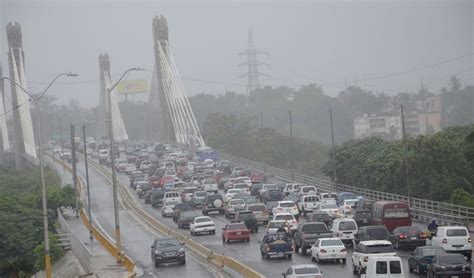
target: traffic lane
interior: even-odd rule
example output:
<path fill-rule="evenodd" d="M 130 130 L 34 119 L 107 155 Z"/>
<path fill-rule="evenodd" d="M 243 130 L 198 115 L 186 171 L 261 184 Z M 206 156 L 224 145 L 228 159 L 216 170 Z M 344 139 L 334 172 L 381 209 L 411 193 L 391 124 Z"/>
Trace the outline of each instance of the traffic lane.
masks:
<path fill-rule="evenodd" d="M 221 230 L 229 221 L 222 215 L 211 213 L 208 215 L 213 219 L 216 224 L 216 235 L 203 235 L 190 237 L 216 252 L 224 254 L 232 257 L 254 269 L 268 277 L 276 277 L 281 275 L 281 273 L 286 271 L 289 266 L 296 264 L 304 264 L 315 263 L 311 261 L 309 253 L 304 256 L 299 253 L 294 255 L 292 260 L 277 258 L 269 260 L 262 259 L 260 253 L 260 244 L 258 240 L 262 239 L 265 234 L 265 228 L 260 225 L 258 234 L 251 234 L 250 243 L 239 242 L 223 243 L 221 239 Z M 346 263 L 347 264 L 327 262 L 318 264 L 321 269 L 327 278 L 349 277 L 353 276 L 351 258 L 353 251 L 349 248 Z M 139 199 L 136 194 L 132 194 L 136 201 L 140 203 L 145 210 L 166 225 L 175 229 L 186 235 L 190 236 L 189 231 L 178 228 L 176 223 L 170 218 L 162 217 L 159 209 L 152 208 L 151 205 L 145 204 L 143 199 Z M 398 251 L 397 254 L 401 257 L 405 267 L 406 272 L 408 273 L 408 257 L 412 251 Z M 129 180 L 127 175 L 119 173 L 118 177 L 121 182 L 127 186 L 129 185 Z M 409 277 L 421 277 L 415 274 L 409 274 Z M 134 193 L 133 189 L 129 189 Z M 200 210 L 197 211 L 202 214 Z"/>
<path fill-rule="evenodd" d="M 151 260 L 151 251 L 150 247 L 154 239 L 161 236 L 157 233 L 150 230 L 139 222 L 120 206 L 119 212 L 122 244 L 125 251 L 135 262 L 137 266 L 143 270 L 143 277 L 214 277 L 207 267 L 204 266 L 202 262 L 199 262 L 187 253 L 186 258 L 186 265 L 168 264 L 155 268 Z M 89 167 L 89 176 L 91 191 L 91 208 L 95 217 L 102 227 L 111 237 L 115 238 L 115 228 L 113 204 L 113 196 L 112 187 L 109 181 L 99 172 L 92 167 Z M 85 176 L 85 169 L 82 163 L 77 164 L 78 175 Z"/>

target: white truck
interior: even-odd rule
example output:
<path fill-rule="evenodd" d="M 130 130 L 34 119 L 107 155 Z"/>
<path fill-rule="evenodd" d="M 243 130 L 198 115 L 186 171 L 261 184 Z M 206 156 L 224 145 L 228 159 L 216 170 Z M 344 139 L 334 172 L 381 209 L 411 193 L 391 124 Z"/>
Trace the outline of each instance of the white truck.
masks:
<path fill-rule="evenodd" d="M 360 275 L 365 273 L 368 263 L 370 257 L 378 257 L 395 256 L 397 255 L 393 248 L 392 243 L 387 240 L 371 240 L 367 241 L 361 241 L 358 246 L 357 251 L 353 252 L 351 260 L 352 262 L 352 269 L 354 274 L 358 274 Z"/>
<path fill-rule="evenodd" d="M 367 264 L 366 274 L 361 275 L 361 278 L 406 278 L 401 258 L 397 256 L 375 256 L 373 257 L 369 257 Z"/>
<path fill-rule="evenodd" d="M 472 256 L 472 240 L 466 227 L 460 226 L 441 226 L 432 234 L 431 243 L 433 246 L 437 246 L 442 247 L 445 251 L 450 252 L 460 253 L 467 257 L 469 261 Z"/>

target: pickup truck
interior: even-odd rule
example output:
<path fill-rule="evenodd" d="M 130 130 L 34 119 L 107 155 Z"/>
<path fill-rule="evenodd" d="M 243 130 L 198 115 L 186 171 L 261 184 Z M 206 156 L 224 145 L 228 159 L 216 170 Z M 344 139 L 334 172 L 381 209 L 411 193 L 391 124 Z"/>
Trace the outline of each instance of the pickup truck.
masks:
<path fill-rule="evenodd" d="M 308 222 L 299 224 L 296 230 L 293 234 L 295 245 L 295 253 L 301 248 L 301 252 L 304 256 L 307 250 L 311 248 L 315 241 L 320 238 L 329 238 L 333 237 L 333 231 L 329 230 L 325 223 L 321 222 Z"/>
<path fill-rule="evenodd" d="M 360 242 L 356 252 L 354 251 L 351 258 L 352 262 L 352 269 L 354 274 L 361 274 L 365 273 L 368 263 L 370 257 L 375 257 L 398 256 L 394 250 L 391 242 L 387 240 L 370 240 Z"/>
<path fill-rule="evenodd" d="M 262 241 L 259 241 L 260 245 L 260 250 L 262 258 L 270 259 L 273 256 L 285 257 L 291 260 L 293 253 L 293 246 L 290 238 L 284 233 L 276 233 L 272 234 L 268 234 L 264 236 Z"/>

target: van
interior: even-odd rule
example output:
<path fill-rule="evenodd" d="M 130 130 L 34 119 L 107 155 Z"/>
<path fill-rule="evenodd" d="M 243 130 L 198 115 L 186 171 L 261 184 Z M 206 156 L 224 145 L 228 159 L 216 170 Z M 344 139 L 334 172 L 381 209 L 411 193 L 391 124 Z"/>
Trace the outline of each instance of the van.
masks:
<path fill-rule="evenodd" d="M 358 227 L 356 221 L 351 218 L 338 218 L 333 221 L 331 229 L 335 237 L 339 238 L 343 243 L 348 244 L 352 244 L 354 239 L 354 234 L 356 234 L 358 230 Z"/>
<path fill-rule="evenodd" d="M 311 212 L 315 210 L 319 200 L 318 196 L 314 195 L 306 195 L 299 197 L 297 201 L 297 205 L 300 212 L 305 215 L 309 212 Z"/>
<path fill-rule="evenodd" d="M 171 192 L 166 192 L 163 197 L 163 203 L 165 203 L 171 201 L 175 201 L 179 203 L 181 203 L 181 197 L 179 193 L 180 192 L 174 191 L 169 191 Z"/>
<path fill-rule="evenodd" d="M 361 278 L 402 278 L 406 277 L 404 271 L 402 262 L 400 257 L 396 256 L 387 256 L 383 257 L 369 257 L 367 264 L 366 273 L 361 275 Z"/>
<path fill-rule="evenodd" d="M 460 226 L 440 226 L 432 235 L 431 242 L 433 246 L 437 246 L 442 247 L 445 251 L 449 252 L 453 252 L 460 253 L 467 257 L 470 262 L 472 255 L 472 241 L 470 237 L 469 233 L 466 227 Z"/>
<path fill-rule="evenodd" d="M 298 189 L 298 194 L 299 196 L 306 195 L 317 195 L 317 190 L 315 186 L 309 186 L 305 185 L 307 186 L 300 186 Z"/>
<path fill-rule="evenodd" d="M 372 225 L 384 225 L 391 233 L 396 227 L 403 226 L 411 226 L 412 224 L 410 210 L 408 204 L 403 202 L 389 201 L 378 201 L 373 204 L 372 209 L 372 217 L 371 221 Z"/>

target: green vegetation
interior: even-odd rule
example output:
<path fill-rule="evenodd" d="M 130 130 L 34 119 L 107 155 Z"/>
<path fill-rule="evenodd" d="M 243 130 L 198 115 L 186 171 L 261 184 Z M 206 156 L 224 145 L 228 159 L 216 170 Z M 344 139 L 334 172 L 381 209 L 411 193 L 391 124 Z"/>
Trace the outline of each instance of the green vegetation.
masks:
<path fill-rule="evenodd" d="M 456 204 L 472 206 L 474 187 L 474 141 L 474 125 L 459 127 L 452 127 L 430 136 L 422 136 L 407 139 L 408 151 L 408 165 L 409 171 L 408 176 L 414 197 L 425 198 L 441 201 L 451 201 Z M 401 140 L 390 142 L 375 138 L 352 140 L 336 147 L 335 154 L 331 160 L 323 167 L 323 171 L 326 175 L 331 176 L 334 162 L 336 166 L 338 182 L 364 188 L 402 194 L 407 195 L 403 170 L 403 148 Z"/>
<path fill-rule="evenodd" d="M 21 171 L 0 169 L 0 264 L 0 276 L 15 277 L 26 277 L 43 268 L 43 232 L 40 172 L 37 168 Z M 74 206 L 74 191 L 71 186 L 61 187 L 59 177 L 48 169 L 44 172 L 47 188 L 49 227 L 49 231 L 54 231 L 53 225 L 57 219 L 56 212 L 59 206 Z M 52 261 L 63 255 L 56 239 L 51 242 Z"/>

